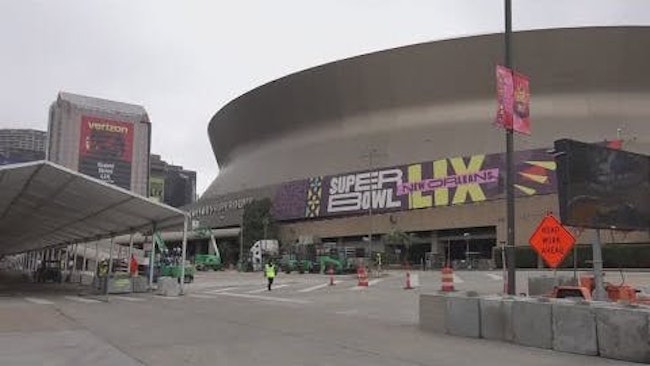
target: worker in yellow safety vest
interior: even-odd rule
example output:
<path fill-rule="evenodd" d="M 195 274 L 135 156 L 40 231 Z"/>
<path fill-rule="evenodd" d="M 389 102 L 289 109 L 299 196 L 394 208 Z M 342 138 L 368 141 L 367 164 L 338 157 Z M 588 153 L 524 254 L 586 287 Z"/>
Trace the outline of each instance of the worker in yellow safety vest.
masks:
<path fill-rule="evenodd" d="M 108 275 L 109 265 L 109 264 L 107 260 L 103 260 L 99 263 L 98 268 L 98 276 L 100 277 L 104 277 Z"/>
<path fill-rule="evenodd" d="M 272 261 L 269 261 L 265 266 L 264 272 L 268 282 L 268 291 L 271 291 L 271 289 L 274 279 L 276 275 L 276 270 L 275 266 Z"/>

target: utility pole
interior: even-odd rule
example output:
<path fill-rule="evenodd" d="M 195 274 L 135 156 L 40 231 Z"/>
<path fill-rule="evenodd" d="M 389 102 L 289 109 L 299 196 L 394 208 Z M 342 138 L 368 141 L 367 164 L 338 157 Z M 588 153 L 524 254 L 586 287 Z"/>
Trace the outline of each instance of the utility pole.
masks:
<path fill-rule="evenodd" d="M 507 260 L 508 264 L 507 293 L 511 295 L 516 295 L 515 248 L 515 230 L 514 232 L 515 216 L 514 171 L 514 144 L 513 127 L 511 124 L 506 130 L 506 180 L 507 222 Z M 505 67 L 512 69 L 511 43 L 512 23 L 512 4 L 511 0 L 505 0 L 505 24 L 504 43 L 505 56 L 504 54 Z"/>

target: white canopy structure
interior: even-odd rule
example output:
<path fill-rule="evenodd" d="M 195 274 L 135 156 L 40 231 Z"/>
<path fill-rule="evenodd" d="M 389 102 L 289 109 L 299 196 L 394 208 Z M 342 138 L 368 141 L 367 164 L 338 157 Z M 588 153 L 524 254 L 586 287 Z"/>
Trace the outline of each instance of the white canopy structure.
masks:
<path fill-rule="evenodd" d="M 152 201 L 142 196 L 46 161 L 0 166 L 0 255 L 13 254 L 52 247 L 94 241 L 139 232 L 152 232 L 153 228 L 157 230 L 186 230 L 187 220 L 186 213 L 178 209 Z"/>

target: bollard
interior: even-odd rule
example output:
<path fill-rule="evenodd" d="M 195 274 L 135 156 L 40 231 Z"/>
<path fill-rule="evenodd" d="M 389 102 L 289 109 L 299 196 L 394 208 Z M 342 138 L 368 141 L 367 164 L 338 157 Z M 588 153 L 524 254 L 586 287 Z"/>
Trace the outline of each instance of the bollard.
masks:
<path fill-rule="evenodd" d="M 334 278 L 334 271 L 330 265 L 330 268 L 328 269 L 328 273 L 330 277 L 330 279 L 329 286 L 333 286 L 335 285 Z"/>
<path fill-rule="evenodd" d="M 453 273 L 453 269 L 450 267 L 445 267 L 443 268 L 442 269 L 442 286 L 441 291 L 446 292 L 451 292 L 455 291 L 454 286 Z"/>

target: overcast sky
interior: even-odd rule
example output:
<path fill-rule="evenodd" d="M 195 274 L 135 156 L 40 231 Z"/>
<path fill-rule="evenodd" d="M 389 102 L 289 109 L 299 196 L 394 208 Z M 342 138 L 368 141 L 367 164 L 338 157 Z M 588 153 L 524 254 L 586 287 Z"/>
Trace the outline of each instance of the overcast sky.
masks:
<path fill-rule="evenodd" d="M 47 109 L 60 90 L 142 105 L 148 112 L 153 125 L 152 152 L 161 154 L 165 160 L 198 171 L 198 192 L 202 192 L 219 172 L 206 132 L 209 119 L 230 100 L 257 86 L 290 73 L 331 61 L 387 48 L 453 37 L 503 31 L 503 0 L 329 0 L 325 1 L 305 0 L 204 0 L 111 0 L 0 0 L 0 127 L 47 129 Z M 513 0 L 513 27 L 523 29 L 594 25 L 650 25 L 650 0 Z"/>

